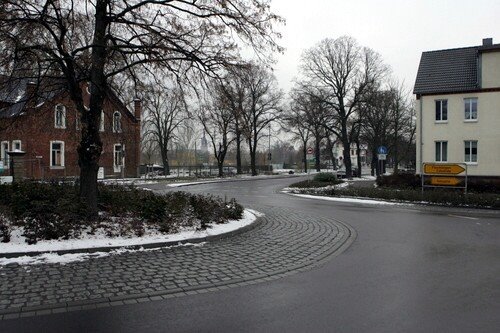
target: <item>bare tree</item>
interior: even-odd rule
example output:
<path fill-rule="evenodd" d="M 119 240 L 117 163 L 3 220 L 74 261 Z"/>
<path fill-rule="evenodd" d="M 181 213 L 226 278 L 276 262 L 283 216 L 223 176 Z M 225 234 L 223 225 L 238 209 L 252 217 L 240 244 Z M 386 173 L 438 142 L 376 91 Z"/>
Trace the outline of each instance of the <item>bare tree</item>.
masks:
<path fill-rule="evenodd" d="M 0 55 L 2 70 L 9 73 L 15 70 L 18 75 L 28 74 L 32 76 L 51 75 L 63 78 L 70 96 L 81 116 L 82 138 L 78 150 L 80 170 L 80 196 L 87 204 L 90 212 L 97 214 L 97 175 L 102 146 L 99 130 L 100 114 L 110 81 L 121 75 L 137 77 L 137 68 L 147 69 L 151 75 L 167 71 L 177 73 L 187 69 L 196 69 L 204 73 L 214 73 L 221 67 L 234 62 L 238 58 L 236 36 L 260 52 L 282 50 L 275 41 L 279 36 L 271 27 L 282 19 L 270 12 L 268 1 L 222 0 L 207 1 L 187 0 L 144 0 L 126 1 L 106 0 L 84 1 L 36 0 L 3 0 L 0 4 Z M 91 82 L 89 109 L 85 108 L 81 82 Z M 27 65 L 31 68 L 22 68 Z"/>
<path fill-rule="evenodd" d="M 278 89 L 276 79 L 272 73 L 265 69 L 262 65 L 249 64 L 243 73 L 243 82 L 248 90 L 248 96 L 242 114 L 244 133 L 249 148 L 251 169 L 252 175 L 257 175 L 256 166 L 256 157 L 257 147 L 259 140 L 264 134 L 263 130 L 279 117 L 281 110 L 281 103 L 283 96 L 283 92 Z"/>
<path fill-rule="evenodd" d="M 210 92 L 210 96 L 207 96 L 208 101 L 203 106 L 198 115 L 200 121 L 211 142 L 214 154 L 218 167 L 218 173 L 219 177 L 223 177 L 223 167 L 227 152 L 231 144 L 236 140 L 236 136 L 231 136 L 231 127 L 234 122 L 234 117 L 235 115 L 232 108 L 228 103 L 223 85 L 215 81 L 211 86 Z"/>
<path fill-rule="evenodd" d="M 236 150 L 236 162 L 237 174 L 242 174 L 242 165 L 241 144 L 244 139 L 243 130 L 244 121 L 243 117 L 244 111 L 244 106 L 248 97 L 247 88 L 243 80 L 244 78 L 245 65 L 241 64 L 228 68 L 226 75 L 223 76 L 219 84 L 219 91 L 223 96 L 226 104 L 231 110 L 233 114 L 233 122 L 231 126 L 231 129 L 235 136 Z"/>
<path fill-rule="evenodd" d="M 394 164 L 394 172 L 396 175 L 399 171 L 399 165 L 403 160 L 407 159 L 407 154 L 404 153 L 411 151 L 411 146 L 414 140 L 416 130 L 413 119 L 413 109 L 410 100 L 410 92 L 405 87 L 403 82 L 399 83 L 394 81 L 389 84 L 389 89 L 392 94 L 392 106 L 389 120 L 392 126 L 390 135 L 391 137 L 391 153 Z"/>
<path fill-rule="evenodd" d="M 188 115 L 186 111 L 185 104 L 184 95 L 182 91 L 179 87 L 169 88 L 155 85 L 151 85 L 146 88 L 145 101 L 146 99 L 145 108 L 146 112 L 145 123 L 146 128 L 145 135 L 150 136 L 156 144 L 159 149 L 165 174 L 170 176 L 170 166 L 168 156 L 169 148 L 172 142 L 175 138 L 180 126 L 188 119 Z"/>
<path fill-rule="evenodd" d="M 301 100 L 299 99 L 297 95 L 292 94 L 292 100 L 289 107 L 285 111 L 281 118 L 281 123 L 282 127 L 287 133 L 291 133 L 295 141 L 297 141 L 301 144 L 302 160 L 304 167 L 304 172 L 307 172 L 308 167 L 307 162 L 307 144 L 310 139 L 311 135 L 310 127 L 305 125 L 307 117 L 302 106 Z"/>
<path fill-rule="evenodd" d="M 331 111 L 330 122 L 324 126 L 339 138 L 343 146 L 343 154 L 347 177 L 351 177 L 352 169 L 350 154 L 350 139 L 349 132 L 351 119 L 356 111 L 356 107 L 366 89 L 381 75 L 385 72 L 386 68 L 381 62 L 380 56 L 371 49 L 360 47 L 352 37 L 341 37 L 336 39 L 325 39 L 311 49 L 305 51 L 302 57 L 301 71 L 304 79 L 301 83 L 311 95 L 325 103 Z"/>

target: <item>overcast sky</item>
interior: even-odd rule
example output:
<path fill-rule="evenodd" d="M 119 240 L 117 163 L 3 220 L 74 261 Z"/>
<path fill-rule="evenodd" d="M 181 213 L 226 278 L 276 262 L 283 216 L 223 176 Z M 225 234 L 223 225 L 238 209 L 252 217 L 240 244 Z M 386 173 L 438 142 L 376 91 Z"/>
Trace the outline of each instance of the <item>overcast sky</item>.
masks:
<path fill-rule="evenodd" d="M 291 86 L 291 80 L 298 74 L 298 65 L 302 51 L 313 46 L 324 38 L 335 38 L 345 35 L 353 36 L 360 45 L 369 47 L 380 53 L 387 64 L 392 68 L 393 76 L 404 81 L 412 90 L 422 51 L 480 45 L 483 38 L 492 37 L 494 43 L 500 43 L 500 0 L 315 0 L 302 1 L 296 0 L 272 0 L 272 10 L 286 19 L 286 25 L 279 28 L 283 35 L 281 43 L 286 49 L 285 53 L 277 57 L 278 61 L 275 72 L 281 87 L 287 91 Z"/>

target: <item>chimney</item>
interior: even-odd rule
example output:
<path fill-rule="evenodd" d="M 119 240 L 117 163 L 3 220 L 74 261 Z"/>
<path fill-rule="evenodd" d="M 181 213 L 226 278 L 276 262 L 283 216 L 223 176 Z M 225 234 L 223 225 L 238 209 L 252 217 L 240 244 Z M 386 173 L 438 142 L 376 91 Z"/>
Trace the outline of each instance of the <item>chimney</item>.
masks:
<path fill-rule="evenodd" d="M 492 46 L 493 44 L 493 38 L 485 38 L 481 41 L 483 42 L 482 46 L 487 47 Z"/>
<path fill-rule="evenodd" d="M 29 81 L 26 83 L 25 96 L 27 101 L 26 102 L 26 106 L 32 108 L 34 108 L 36 104 L 37 83 L 33 81 Z"/>
<path fill-rule="evenodd" d="M 142 106 L 141 100 L 139 98 L 135 98 L 134 101 L 134 112 L 135 118 L 139 121 L 141 120 Z"/>

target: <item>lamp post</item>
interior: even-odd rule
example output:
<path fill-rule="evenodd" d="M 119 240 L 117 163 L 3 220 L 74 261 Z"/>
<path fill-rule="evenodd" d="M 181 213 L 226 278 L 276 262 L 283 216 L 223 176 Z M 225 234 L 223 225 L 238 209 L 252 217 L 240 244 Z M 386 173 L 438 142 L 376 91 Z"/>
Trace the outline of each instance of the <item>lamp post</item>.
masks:
<path fill-rule="evenodd" d="M 271 164 L 272 160 L 271 147 L 271 123 L 269 123 L 268 132 L 268 162 L 269 164 L 268 169 L 269 167 L 269 173 L 271 173 Z"/>

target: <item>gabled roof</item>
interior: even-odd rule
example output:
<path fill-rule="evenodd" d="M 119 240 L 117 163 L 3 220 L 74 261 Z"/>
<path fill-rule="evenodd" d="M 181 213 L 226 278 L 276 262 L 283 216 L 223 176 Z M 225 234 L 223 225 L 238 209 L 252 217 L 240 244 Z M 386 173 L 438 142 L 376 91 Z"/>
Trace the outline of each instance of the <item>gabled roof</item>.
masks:
<path fill-rule="evenodd" d="M 456 93 L 474 91 L 481 88 L 479 59 L 481 53 L 500 51 L 500 44 L 492 44 L 492 39 L 484 39 L 483 45 L 470 47 L 423 52 L 421 58 L 413 93 L 417 95 L 447 93 Z"/>
<path fill-rule="evenodd" d="M 8 118 L 20 115 L 25 111 L 26 103 L 30 97 L 27 92 L 28 83 L 35 80 L 28 78 L 16 78 L 0 76 L 0 105 L 7 105 L 2 108 L 0 106 L 0 118 Z M 61 93 L 67 90 L 65 80 L 58 78 L 42 78 L 36 89 L 36 93 L 35 100 L 33 105 L 37 106 L 43 103 L 51 100 Z M 118 105 L 131 120 L 136 121 L 135 116 L 125 105 L 112 89 L 108 87 L 107 95 L 114 103 Z"/>
<path fill-rule="evenodd" d="M 423 52 L 422 55 L 413 92 L 418 95 L 423 94 L 440 93 L 463 92 L 474 90 L 479 88 L 478 79 L 478 51 L 479 47 L 468 47 L 466 48 L 461 48 L 435 51 Z"/>
<path fill-rule="evenodd" d="M 27 87 L 30 82 L 34 82 L 34 80 L 27 78 L 15 78 L 2 76 L 0 79 L 0 101 L 1 103 L 8 106 L 0 109 L 0 117 L 11 117 L 19 115 L 23 112 L 26 103 L 30 97 L 27 93 Z M 36 95 L 31 97 L 35 98 L 34 105 L 38 105 L 53 98 L 58 94 L 65 90 L 65 86 L 63 81 L 59 79 L 46 79 L 41 79 L 39 85 L 36 90 Z"/>

